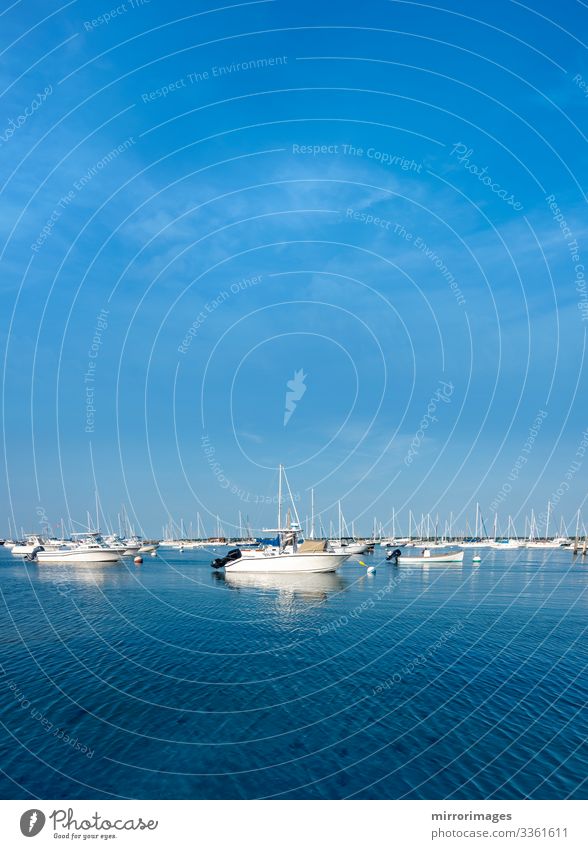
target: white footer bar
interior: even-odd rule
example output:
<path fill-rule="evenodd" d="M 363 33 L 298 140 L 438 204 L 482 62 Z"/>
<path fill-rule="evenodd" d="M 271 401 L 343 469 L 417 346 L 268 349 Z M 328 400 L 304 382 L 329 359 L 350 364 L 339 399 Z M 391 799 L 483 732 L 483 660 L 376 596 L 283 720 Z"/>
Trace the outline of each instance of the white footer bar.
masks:
<path fill-rule="evenodd" d="M 455 847 L 564 847 L 568 849 L 586 849 L 588 845 L 588 803 L 584 801 L 184 801 L 158 800 L 128 801 L 11 801 L 0 801 L 0 841 L 4 846 L 89 845 L 164 847 L 210 847 L 214 849 L 322 849 L 363 849 L 367 846 L 419 849 L 426 846 Z"/>

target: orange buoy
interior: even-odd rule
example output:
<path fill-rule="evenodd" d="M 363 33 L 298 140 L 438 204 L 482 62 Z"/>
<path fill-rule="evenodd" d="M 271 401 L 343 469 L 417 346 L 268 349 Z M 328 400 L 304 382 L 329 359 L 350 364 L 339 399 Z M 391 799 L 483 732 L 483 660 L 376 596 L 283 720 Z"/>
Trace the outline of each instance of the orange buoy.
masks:
<path fill-rule="evenodd" d="M 143 561 L 142 557 L 138 556 L 137 555 L 134 559 L 134 563 L 139 565 L 143 563 Z"/>

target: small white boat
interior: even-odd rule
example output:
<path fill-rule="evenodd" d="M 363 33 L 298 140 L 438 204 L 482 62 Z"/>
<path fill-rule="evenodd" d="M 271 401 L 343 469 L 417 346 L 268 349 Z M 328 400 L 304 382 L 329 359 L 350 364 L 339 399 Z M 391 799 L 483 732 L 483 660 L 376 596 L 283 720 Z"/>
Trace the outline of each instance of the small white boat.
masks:
<path fill-rule="evenodd" d="M 502 540 L 495 540 L 491 542 L 489 547 L 493 549 L 504 550 L 510 550 L 519 549 L 524 547 L 524 542 L 521 542 L 515 539 L 506 539 Z"/>
<path fill-rule="evenodd" d="M 104 538 L 103 542 L 120 556 L 134 555 L 138 552 L 141 546 L 141 541 L 137 538 L 123 539 L 116 534 L 112 534 Z"/>
<path fill-rule="evenodd" d="M 441 553 L 433 553 L 426 547 L 420 556 L 407 556 L 399 555 L 396 559 L 398 565 L 406 566 L 422 564 L 441 563 L 439 564 L 462 563 L 464 558 L 464 550 Z"/>
<path fill-rule="evenodd" d="M 79 540 L 68 545 L 52 550 L 39 550 L 29 556 L 40 564 L 59 563 L 119 562 L 120 554 L 114 549 L 107 546 L 98 533 L 78 534 Z"/>
<path fill-rule="evenodd" d="M 360 555 L 368 552 L 373 548 L 372 544 L 359 542 L 351 538 L 342 538 L 338 540 L 329 540 L 328 545 L 329 550 L 337 554 Z"/>

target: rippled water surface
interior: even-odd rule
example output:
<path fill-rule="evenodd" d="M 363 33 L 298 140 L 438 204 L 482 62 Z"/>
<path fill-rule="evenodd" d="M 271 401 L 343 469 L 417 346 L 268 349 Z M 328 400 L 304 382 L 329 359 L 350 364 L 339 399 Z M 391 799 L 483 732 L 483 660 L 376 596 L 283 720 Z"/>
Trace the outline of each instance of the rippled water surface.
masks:
<path fill-rule="evenodd" d="M 335 575 L 225 578 L 210 571 L 211 553 L 171 552 L 136 565 L 27 565 L 0 548 L 1 619 L 0 624 L 0 795 L 4 798 L 31 796 L 46 798 L 301 798 L 586 798 L 588 791 L 587 699 L 588 564 L 566 552 L 482 552 L 482 563 L 473 565 L 469 551 L 462 566 L 397 568 L 371 557 L 378 569 L 373 576 L 354 560 Z"/>

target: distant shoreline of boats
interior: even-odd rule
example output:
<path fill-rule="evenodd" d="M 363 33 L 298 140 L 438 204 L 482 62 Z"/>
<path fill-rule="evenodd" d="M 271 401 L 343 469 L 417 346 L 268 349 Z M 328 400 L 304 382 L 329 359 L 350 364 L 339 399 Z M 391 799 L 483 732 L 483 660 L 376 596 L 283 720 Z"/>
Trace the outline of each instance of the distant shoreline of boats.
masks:
<path fill-rule="evenodd" d="M 116 535 L 103 536 L 95 531 L 74 534 L 71 538 L 47 538 L 38 534 L 30 534 L 22 541 L 0 540 L 0 545 L 14 556 L 40 564 L 63 563 L 116 563 L 127 557 L 139 557 L 144 554 L 156 555 L 168 549 L 180 553 L 200 550 L 225 555 L 217 558 L 211 565 L 224 568 L 226 572 L 311 571 L 334 571 L 350 558 L 373 555 L 378 548 L 387 560 L 399 565 L 419 565 L 437 563 L 463 563 L 464 551 L 471 550 L 474 555 L 484 550 L 520 551 L 525 549 L 550 551 L 567 550 L 586 556 L 588 544 L 586 537 L 575 540 L 559 537 L 532 540 L 483 538 L 477 539 L 393 538 L 371 539 L 354 537 L 305 539 L 295 521 L 282 528 L 275 538 L 241 538 L 211 537 L 206 539 L 148 540 L 137 537 L 122 538 Z"/>
<path fill-rule="evenodd" d="M 356 535 L 353 521 L 349 530 L 338 502 L 338 530 L 336 534 L 331 521 L 328 536 L 319 520 L 320 534 L 315 534 L 314 490 L 311 490 L 311 518 L 304 534 L 283 466 L 279 466 L 277 528 L 263 529 L 260 536 L 255 536 L 239 512 L 239 536 L 226 536 L 217 516 L 217 535 L 205 538 L 199 513 L 197 516 L 197 536 L 186 535 L 182 520 L 179 535 L 174 538 L 171 522 L 163 539 L 143 539 L 130 528 L 125 509 L 119 518 L 120 532 L 103 535 L 99 531 L 90 529 L 93 523 L 88 513 L 88 530 L 66 536 L 63 521 L 61 537 L 38 533 L 22 534 L 22 540 L 0 539 L 0 545 L 13 554 L 39 563 L 86 562 L 116 562 L 129 555 L 140 559 L 142 554 L 157 555 L 158 550 L 190 551 L 199 549 L 218 553 L 218 548 L 229 548 L 228 552 L 212 561 L 212 567 L 232 571 L 333 571 L 351 557 L 374 554 L 376 547 L 384 550 L 387 559 L 399 563 L 462 562 L 465 549 L 491 549 L 504 551 L 526 549 L 543 550 L 570 549 L 576 554 L 587 555 L 588 535 L 577 511 L 575 537 L 570 537 L 562 518 L 558 535 L 549 536 L 551 505 L 547 505 L 544 535 L 539 535 L 537 520 L 533 511 L 525 529 L 529 533 L 524 537 L 518 536 L 510 516 L 507 535 L 500 535 L 496 514 L 492 534 L 488 533 L 478 503 L 476 507 L 474 534 L 470 535 L 466 517 L 466 534 L 454 535 L 452 514 L 440 535 L 438 516 L 433 522 L 429 514 L 417 523 L 409 510 L 409 534 L 404 537 L 396 534 L 396 511 L 392 510 L 392 535 L 386 537 L 374 519 L 373 533 L 369 538 Z M 283 522 L 283 492 L 288 493 L 291 503 Z M 99 507 L 97 498 L 96 521 L 98 525 Z"/>

